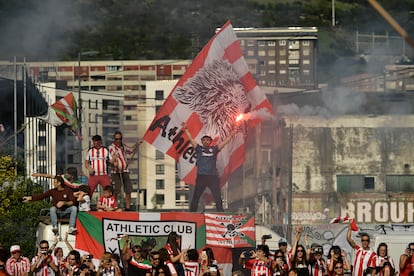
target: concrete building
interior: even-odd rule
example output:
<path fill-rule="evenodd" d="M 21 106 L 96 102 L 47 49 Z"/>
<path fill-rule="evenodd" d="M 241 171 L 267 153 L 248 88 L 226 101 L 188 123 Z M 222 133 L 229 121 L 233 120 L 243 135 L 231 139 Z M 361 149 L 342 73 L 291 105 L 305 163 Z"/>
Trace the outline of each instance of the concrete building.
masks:
<path fill-rule="evenodd" d="M 401 228 L 414 230 L 414 182 L 412 165 L 414 161 L 411 150 L 414 146 L 411 137 L 414 131 L 413 118 L 414 97 L 406 93 L 402 95 L 393 93 L 358 93 L 350 95 L 345 99 L 351 103 L 346 111 L 338 108 L 345 105 L 338 93 L 333 96 L 338 105 L 329 106 L 326 99 L 332 91 L 319 92 L 292 93 L 268 95 L 279 112 L 279 117 L 273 121 L 264 122 L 249 133 L 246 160 L 242 168 L 232 175 L 229 185 L 229 200 L 231 210 L 243 209 L 257 214 L 256 221 L 273 229 L 281 235 L 289 237 L 293 225 L 297 224 L 309 226 L 306 231 L 315 242 L 330 244 L 334 241 L 345 240 L 343 234 L 344 225 L 335 226 L 328 224 L 332 218 L 348 216 L 354 217 L 361 228 L 370 232 L 374 235 L 381 231 L 381 225 L 388 225 L 386 230 Z"/>
<path fill-rule="evenodd" d="M 251 72 L 255 78 L 259 86 L 280 87 L 289 87 L 313 89 L 318 87 L 317 72 L 317 47 L 318 31 L 316 27 L 290 27 L 286 28 L 235 28 L 236 35 L 240 41 L 244 56 Z"/>

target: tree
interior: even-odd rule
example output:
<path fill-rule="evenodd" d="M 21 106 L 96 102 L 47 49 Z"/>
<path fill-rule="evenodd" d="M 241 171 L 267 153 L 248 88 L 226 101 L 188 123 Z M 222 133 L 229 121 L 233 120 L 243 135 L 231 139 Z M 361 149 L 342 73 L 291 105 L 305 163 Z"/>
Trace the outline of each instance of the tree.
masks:
<path fill-rule="evenodd" d="M 19 175 L 15 175 L 15 168 L 16 162 L 11 156 L 1 156 L 0 161 L 0 233 L 2 233 L 0 237 L 3 247 L 7 249 L 14 244 L 18 244 L 21 246 L 23 255 L 28 256 L 32 255 L 35 251 L 36 241 L 36 229 L 39 222 L 39 214 L 41 209 L 51 205 L 43 201 L 39 202 L 35 202 L 29 205 L 22 203 L 21 199 L 26 193 L 28 187 L 36 193 L 43 192 L 41 186 L 35 186 L 28 180 Z"/>

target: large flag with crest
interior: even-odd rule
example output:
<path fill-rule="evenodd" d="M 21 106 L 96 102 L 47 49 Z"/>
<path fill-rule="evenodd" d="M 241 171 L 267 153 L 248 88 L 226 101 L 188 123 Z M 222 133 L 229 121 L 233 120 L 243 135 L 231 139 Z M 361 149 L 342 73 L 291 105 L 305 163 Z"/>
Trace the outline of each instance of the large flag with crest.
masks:
<path fill-rule="evenodd" d="M 182 129 L 182 123 L 186 122 L 189 130 L 196 141 L 200 143 L 201 136 L 207 134 L 213 138 L 213 143 L 217 144 L 226 138 L 237 124 L 236 120 L 240 115 L 258 112 L 272 113 L 271 106 L 264 93 L 257 85 L 244 58 L 237 38 L 230 22 L 227 22 L 205 46 L 175 86 L 158 112 L 144 135 L 144 140 L 151 144 L 156 148 L 174 158 L 178 161 L 179 175 L 184 182 L 195 185 L 196 172 L 195 161 L 195 152 Z M 226 182 L 230 174 L 245 161 L 245 138 L 248 127 L 256 124 L 258 120 L 248 120 L 238 124 L 239 131 L 227 145 L 222 149 L 217 158 L 217 167 L 222 185 Z"/>
<path fill-rule="evenodd" d="M 59 126 L 65 123 L 73 133 L 80 138 L 78 130 L 79 123 L 78 119 L 77 110 L 77 104 L 75 99 L 72 93 L 67 94 L 67 95 L 51 105 L 48 109 L 47 114 L 38 117 L 53 126 Z"/>

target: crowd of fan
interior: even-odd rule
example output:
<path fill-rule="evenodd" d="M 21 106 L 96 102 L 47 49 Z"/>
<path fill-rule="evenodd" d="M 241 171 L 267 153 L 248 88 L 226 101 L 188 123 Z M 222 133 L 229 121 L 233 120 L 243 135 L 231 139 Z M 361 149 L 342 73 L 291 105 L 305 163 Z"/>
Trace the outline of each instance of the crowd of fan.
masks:
<path fill-rule="evenodd" d="M 78 250 L 73 249 L 67 238 L 67 233 L 64 240 L 69 251 L 68 256 L 64 256 L 62 247 L 58 247 L 58 236 L 50 247 L 48 241 L 44 240 L 39 243 L 37 254 L 31 260 L 21 255 L 20 245 L 11 245 L 10 250 L 11 257 L 7 258 L 7 252 L 1 247 L 0 254 L 0 275 L 25 276 L 31 274 L 39 276 L 56 275 L 70 276 L 77 275 L 130 276 L 134 275 L 153 276 L 217 276 L 224 275 L 223 270 L 210 248 L 204 248 L 200 253 L 195 249 L 188 249 L 180 250 L 179 237 L 176 232 L 171 232 L 164 246 L 158 250 L 154 249 L 156 243 L 134 244 L 128 236 L 120 237 L 123 245 L 120 255 L 106 252 L 99 258 L 94 259 L 92 255 L 86 254 L 82 255 Z M 240 254 L 238 264 L 242 269 L 231 272 L 233 276 L 241 276 L 245 275 L 256 276 L 296 275 L 303 276 L 337 276 L 350 274 L 354 276 L 370 275 L 387 276 L 399 275 L 404 276 L 414 276 L 414 243 L 409 243 L 405 251 L 401 255 L 399 261 L 395 261 L 388 254 L 388 246 L 384 243 L 379 244 L 376 252 L 369 246 L 370 238 L 368 234 L 360 233 L 361 245 L 357 244 L 351 237 L 351 226 L 347 233 L 347 240 L 353 249 L 354 260 L 351 264 L 346 252 L 337 245 L 333 245 L 325 258 L 322 246 L 317 244 L 309 245 L 306 235 L 304 239 L 304 245 L 301 244 L 302 228 L 296 226 L 296 236 L 289 251 L 286 239 L 279 240 L 279 248 L 271 252 L 266 244 L 266 236 L 262 240 L 262 244 L 258 245 L 256 250 L 244 251 Z"/>

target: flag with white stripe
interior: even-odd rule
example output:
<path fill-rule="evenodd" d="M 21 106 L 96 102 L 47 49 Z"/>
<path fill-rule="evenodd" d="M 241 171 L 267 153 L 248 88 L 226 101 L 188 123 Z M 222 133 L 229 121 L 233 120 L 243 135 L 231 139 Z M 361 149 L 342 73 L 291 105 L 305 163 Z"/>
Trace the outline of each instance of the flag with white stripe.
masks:
<path fill-rule="evenodd" d="M 238 116 L 256 111 L 271 113 L 271 105 L 264 93 L 257 85 L 242 54 L 241 48 L 231 24 L 227 22 L 205 46 L 178 82 L 158 112 L 144 135 L 144 140 L 151 144 L 159 150 L 171 156 L 179 162 L 178 173 L 182 180 L 190 184 L 195 184 L 196 172 L 195 161 L 195 151 L 192 147 L 182 128 L 182 123 L 186 122 L 189 130 L 196 141 L 200 142 L 202 136 L 207 134 L 213 138 L 213 143 L 218 144 L 227 137 L 235 126 Z M 222 149 L 217 158 L 217 168 L 222 184 L 226 182 L 230 174 L 245 161 L 245 139 L 247 128 L 256 124 L 257 120 L 246 120 L 238 127 L 239 131 L 227 145 Z"/>
<path fill-rule="evenodd" d="M 218 246 L 231 248 L 246 247 L 255 247 L 255 233 L 254 216 L 253 214 L 235 215 L 219 213 L 220 214 L 205 214 L 206 234 L 206 244 L 210 246 Z"/>

